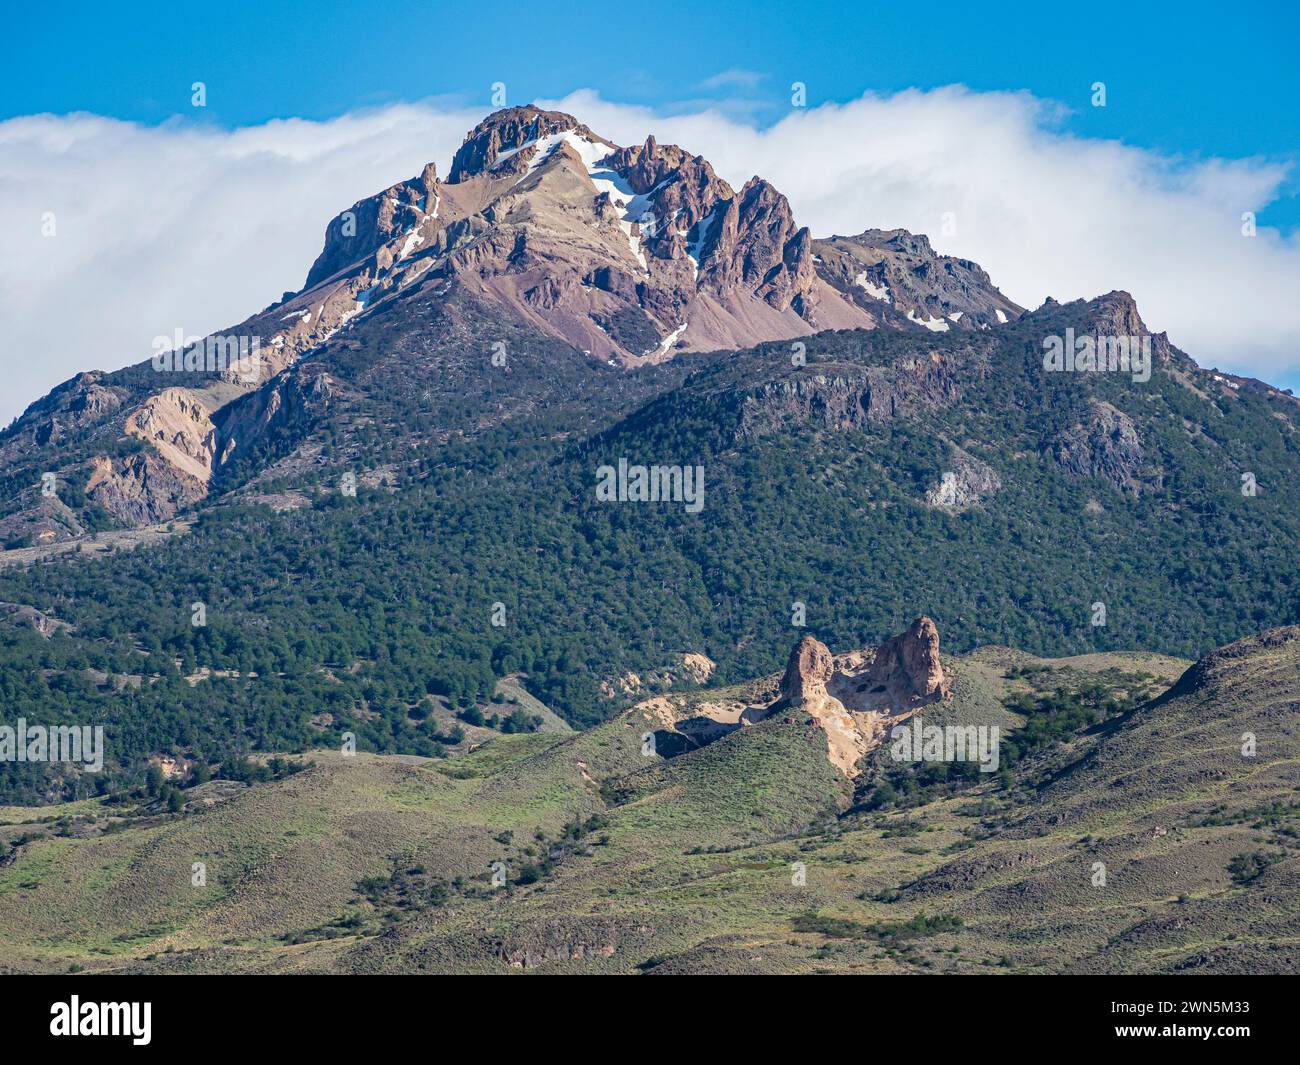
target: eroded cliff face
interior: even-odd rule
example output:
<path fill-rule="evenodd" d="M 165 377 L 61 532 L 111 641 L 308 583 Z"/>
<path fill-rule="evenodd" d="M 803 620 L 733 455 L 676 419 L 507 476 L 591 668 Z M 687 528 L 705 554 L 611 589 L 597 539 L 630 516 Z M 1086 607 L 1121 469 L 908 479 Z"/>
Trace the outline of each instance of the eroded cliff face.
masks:
<path fill-rule="evenodd" d="M 178 473 L 187 476 L 204 485 L 211 480 L 216 450 L 216 432 L 206 407 L 194 393 L 184 388 L 169 388 L 149 398 L 125 420 L 125 431 L 127 436 L 143 440 L 151 444 L 161 458 L 175 468 Z"/>
<path fill-rule="evenodd" d="M 125 417 L 124 435 L 144 442 L 147 448 L 124 457 L 95 456 L 89 464 L 85 493 L 124 525 L 145 525 L 168 521 L 184 509 L 204 500 L 217 486 L 221 476 L 242 458 L 273 453 L 299 438 L 335 395 L 332 378 L 315 365 L 294 366 L 261 388 L 210 413 L 201 395 L 186 388 L 169 388 L 148 398 Z"/>
<path fill-rule="evenodd" d="M 85 489 L 87 496 L 124 524 L 142 526 L 169 520 L 181 510 L 203 499 L 207 493 L 207 483 L 182 471 L 167 461 L 157 451 L 147 450 L 121 458 L 98 456 L 91 461 L 90 474 Z"/>
<path fill-rule="evenodd" d="M 814 636 L 804 636 L 794 647 L 779 682 L 766 698 L 751 704 L 668 695 L 641 702 L 628 713 L 641 713 L 664 724 L 659 736 L 669 754 L 710 743 L 732 731 L 779 714 L 806 713 L 826 735 L 828 760 L 849 779 L 858 775 L 863 757 L 881 745 L 891 728 L 930 704 L 950 698 L 950 690 L 939 655 L 939 631 L 930 617 L 920 617 L 905 631 L 876 646 L 836 656 Z"/>
<path fill-rule="evenodd" d="M 1076 477 L 1100 477 L 1125 490 L 1137 492 L 1141 488 L 1137 476 L 1145 457 L 1145 449 L 1133 419 L 1109 403 L 1093 398 L 1079 415 L 1053 436 L 1049 443 L 1051 454 L 1067 472 Z"/>
<path fill-rule="evenodd" d="M 320 366 L 312 363 L 303 363 L 293 367 L 259 390 L 224 408 L 218 417 L 218 470 L 223 471 L 247 457 L 268 456 L 291 447 L 325 410 L 336 396 L 337 387 L 333 377 Z"/>
<path fill-rule="evenodd" d="M 829 364 L 788 374 L 745 393 L 739 429 L 742 436 L 762 436 L 795 425 L 846 431 L 889 421 L 935 405 L 955 403 L 961 397 L 949 357 L 935 351 L 925 358 L 910 358 L 890 367 L 852 367 Z"/>

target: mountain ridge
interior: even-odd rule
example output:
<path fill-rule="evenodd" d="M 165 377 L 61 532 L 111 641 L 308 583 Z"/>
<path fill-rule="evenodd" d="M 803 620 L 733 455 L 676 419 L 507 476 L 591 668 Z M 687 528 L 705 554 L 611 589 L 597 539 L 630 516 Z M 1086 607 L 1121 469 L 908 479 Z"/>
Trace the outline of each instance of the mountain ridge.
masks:
<path fill-rule="evenodd" d="M 16 707 L 91 708 L 113 726 L 116 779 L 133 780 L 182 719 L 186 748 L 213 761 L 258 749 L 299 750 L 349 730 L 373 751 L 434 751 L 429 703 L 495 716 L 490 699 L 503 676 L 526 673 L 530 692 L 576 728 L 622 712 L 620 677 L 673 677 L 684 652 L 708 656 L 723 684 L 763 672 L 785 656 L 797 612 L 827 647 L 903 629 L 922 603 L 957 652 L 993 641 L 1056 656 L 1134 648 L 1191 657 L 1254 628 L 1295 622 L 1300 596 L 1287 548 L 1300 534 L 1290 501 L 1300 489 L 1296 398 L 1207 371 L 1145 324 L 1127 292 L 1010 314 L 991 289 L 984 311 L 959 303 L 984 283 L 973 264 L 928 258 L 929 242 L 890 230 L 839 239 L 822 275 L 881 305 L 878 327 L 785 335 L 736 350 L 677 350 L 613 365 L 563 336 L 572 307 L 531 273 L 549 248 L 556 277 L 640 270 L 623 209 L 596 184 L 584 155 L 566 139 L 574 120 L 562 115 L 553 143 L 529 142 L 526 123 L 449 183 L 424 170 L 432 204 L 410 183 L 386 216 L 377 202 L 373 250 L 336 270 L 341 232 L 323 242 L 325 280 L 257 315 L 282 339 L 262 381 L 227 371 L 155 370 L 151 364 L 80 376 L 36 403 L 0 441 L 0 600 L 68 627 L 0 626 Z M 766 253 L 795 244 L 792 263 L 746 275 L 725 248 L 716 263 L 728 286 L 755 284 L 744 306 L 789 299 L 811 256 L 775 195 L 758 188 L 751 206 L 687 152 L 650 142 L 612 152 L 633 199 L 659 187 L 659 208 L 771 219 L 752 235 Z M 702 507 L 607 504 L 595 495 L 597 470 L 622 463 L 703 471 Z M 1046 338 L 1119 336 L 1149 350 L 1148 372 L 1056 372 L 1043 362 Z M 681 227 L 647 227 L 646 268 L 694 284 L 680 250 Z M 58 793 L 68 779 L 4 778 L 16 795 Z M 632 287 L 625 300 L 673 309 L 675 288 Z M 129 693 L 78 681 L 86 672 L 142 679 Z M 438 211 L 427 246 L 403 226 Z M 694 289 L 697 309 L 718 303 L 707 288 Z M 616 334 L 637 336 L 635 321 L 610 322 Z M 329 706 L 324 725 L 305 708 Z"/>
<path fill-rule="evenodd" d="M 28 407 L 0 437 L 0 462 L 10 465 L 53 440 L 71 446 L 100 430 L 145 445 L 142 455 L 116 461 L 111 453 L 86 456 L 90 464 L 73 475 L 112 518 L 130 525 L 163 521 L 206 497 L 209 483 L 246 441 L 225 426 L 248 426 L 249 418 L 224 412 L 385 302 L 432 284 L 469 287 L 473 297 L 502 305 L 512 315 L 598 359 L 626 366 L 674 357 L 679 351 L 707 351 L 811 334 L 821 327 L 924 328 L 917 309 L 931 305 L 952 328 L 981 301 L 989 305 L 965 325 L 1019 312 L 973 264 L 933 256 L 926 241 L 893 230 L 893 244 L 907 244 L 911 272 L 941 265 L 945 276 L 958 269 L 958 304 L 914 278 L 903 295 L 900 268 L 876 262 L 881 286 L 896 285 L 906 308 L 884 287 L 885 298 L 874 298 L 867 288 L 828 281 L 808 230 L 796 227 L 786 198 L 757 176 L 736 193 L 703 158 L 648 137 L 643 145 L 619 149 L 568 115 L 525 106 L 494 113 L 468 134 L 444 183 L 431 161 L 419 175 L 359 201 L 331 221 L 303 288 L 217 336 L 265 337 L 251 381 L 237 369 L 173 373 L 151 387 L 145 363 L 113 375 L 97 371 L 75 377 Z M 38 515 L 20 525 L 55 543 L 67 538 L 73 527 Z M 590 212 L 577 229 L 568 219 L 576 209 Z M 197 431 L 177 428 L 196 409 Z M 126 377 L 129 387 L 101 383 Z"/>

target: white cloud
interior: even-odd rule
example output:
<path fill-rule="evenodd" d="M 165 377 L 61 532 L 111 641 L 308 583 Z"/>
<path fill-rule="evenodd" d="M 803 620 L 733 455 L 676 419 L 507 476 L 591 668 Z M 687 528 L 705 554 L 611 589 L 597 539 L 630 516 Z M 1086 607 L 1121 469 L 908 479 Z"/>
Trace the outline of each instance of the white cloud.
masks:
<path fill-rule="evenodd" d="M 1060 131 L 1060 110 L 1027 94 L 983 93 L 952 87 L 928 92 L 911 91 L 797 112 L 761 132 L 715 112 L 657 118 L 646 110 L 608 103 L 588 92 L 574 93 L 556 105 L 583 114 L 588 125 L 619 142 L 635 141 L 652 128 L 661 143 L 674 142 L 703 155 L 734 185 L 760 173 L 789 197 L 797 219 L 819 236 L 898 227 L 927 234 L 938 251 L 976 260 L 1011 299 L 1034 308 L 1049 295 L 1064 301 L 1124 288 L 1134 295 L 1145 321 L 1203 363 L 1274 379 L 1300 371 L 1300 240 L 1267 228 L 1267 210 L 1288 172 L 1285 165 L 1265 160 L 1181 160 L 1114 142 L 1077 138 Z M 1258 211 L 1261 228 L 1253 239 L 1241 235 L 1241 215 Z M 955 218 L 956 233 L 944 236 L 943 221 L 949 211 Z"/>
<path fill-rule="evenodd" d="M 86 114 L 25 116 L 0 123 L 0 363 L 5 387 L 0 392 L 0 427 L 6 424 L 30 402 L 80 370 L 118 368 L 151 356 L 153 337 L 182 331 L 199 336 L 233 325 L 300 285 L 321 247 L 327 220 L 360 198 L 417 173 L 428 159 L 447 160 L 482 113 L 441 110 L 425 105 L 399 105 L 319 123 L 288 119 L 232 132 L 177 123 L 150 128 Z M 55 236 L 42 236 L 45 213 L 53 211 Z"/>
<path fill-rule="evenodd" d="M 700 83 L 701 87 L 712 90 L 726 90 L 739 89 L 752 91 L 758 87 L 766 76 L 761 73 L 741 68 L 729 68 L 706 79 Z"/>
<path fill-rule="evenodd" d="M 579 92 L 556 104 L 620 144 L 639 141 L 649 132 L 704 155 L 736 186 L 758 172 L 789 196 L 797 218 L 819 236 L 895 226 L 929 234 L 937 250 L 977 260 L 1013 300 L 1034 307 L 1048 294 L 1064 301 L 1120 288 L 1133 292 L 1146 321 L 1202 362 L 1275 379 L 1300 367 L 1300 242 L 1264 227 L 1253 240 L 1240 236 L 1241 212 L 1258 210 L 1261 222 L 1287 171 L 1269 160 L 1187 160 L 1062 133 L 1054 107 L 1025 94 L 979 93 L 951 87 L 797 111 L 763 131 L 717 109 L 665 116 Z M 148 128 L 89 115 L 37 116 L 0 122 L 0 315 L 6 388 L 0 399 L 0 425 L 49 387 L 84 368 L 113 368 L 147 357 L 153 336 L 181 329 L 196 335 L 227 327 L 301 284 L 331 216 L 363 196 L 414 174 L 431 158 L 445 175 L 454 149 L 483 112 L 409 103 L 316 123 L 292 119 L 230 132 L 178 123 Z M 55 211 L 57 237 L 41 237 L 42 215 Z M 943 235 L 946 212 L 956 217 L 956 233 Z"/>

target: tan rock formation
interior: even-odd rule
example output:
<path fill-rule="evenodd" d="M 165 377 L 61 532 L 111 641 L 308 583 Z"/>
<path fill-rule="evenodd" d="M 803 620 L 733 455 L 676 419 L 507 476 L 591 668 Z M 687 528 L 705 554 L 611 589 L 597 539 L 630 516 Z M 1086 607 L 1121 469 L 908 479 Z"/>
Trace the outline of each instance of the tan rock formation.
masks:
<path fill-rule="evenodd" d="M 799 642 L 791 653 L 781 685 L 782 698 L 796 704 L 807 700 L 821 698 L 827 694 L 826 687 L 834 672 L 834 663 L 829 649 L 814 637 L 806 635 Z"/>
<path fill-rule="evenodd" d="M 213 468 L 216 438 L 215 429 L 206 408 L 191 391 L 183 388 L 168 388 L 150 397 L 126 419 L 125 430 L 127 435 L 149 442 L 167 462 L 183 473 L 205 484 L 210 480 Z"/>
<path fill-rule="evenodd" d="M 939 635 L 935 623 L 926 615 L 914 621 L 907 631 L 888 640 L 879 647 L 865 673 L 868 694 L 877 693 L 876 688 L 882 687 L 895 707 L 905 707 L 913 703 L 929 702 L 947 695 L 947 687 L 939 656 Z M 859 692 L 864 685 L 858 684 Z"/>
<path fill-rule="evenodd" d="M 708 744 L 732 731 L 781 713 L 797 712 L 809 715 L 826 734 L 829 760 L 848 777 L 856 776 L 862 758 L 881 744 L 894 725 L 913 716 L 920 708 L 948 697 L 949 689 L 939 656 L 939 635 L 933 620 L 921 616 L 903 633 L 876 647 L 834 656 L 824 643 L 809 635 L 802 638 L 793 649 L 773 700 L 755 706 L 728 700 L 704 701 L 682 696 L 658 697 L 632 709 L 662 723 L 678 745 L 686 740 L 686 748 Z"/>

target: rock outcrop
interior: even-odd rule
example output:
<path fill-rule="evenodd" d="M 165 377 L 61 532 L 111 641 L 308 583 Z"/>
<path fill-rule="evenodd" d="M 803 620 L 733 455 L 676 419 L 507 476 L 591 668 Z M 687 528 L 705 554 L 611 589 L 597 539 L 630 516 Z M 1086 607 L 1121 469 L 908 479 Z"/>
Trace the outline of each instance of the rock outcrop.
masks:
<path fill-rule="evenodd" d="M 927 237 L 902 230 L 868 230 L 856 236 L 838 236 L 812 242 L 819 276 L 840 293 L 877 318 L 881 325 L 902 329 L 939 332 L 992 328 L 1019 318 L 1025 311 L 1002 294 L 985 271 L 972 261 L 935 253 Z"/>
<path fill-rule="evenodd" d="M 156 451 L 146 450 L 121 458 L 98 456 L 92 462 L 90 475 L 85 490 L 87 496 L 124 524 L 137 526 L 157 523 L 171 519 L 181 510 L 201 500 L 207 493 L 207 483 L 183 471 L 166 460 Z"/>
<path fill-rule="evenodd" d="M 580 138 L 601 143 L 611 152 L 616 146 L 605 141 L 572 116 L 561 112 L 547 111 L 531 106 L 519 106 L 494 112 L 468 133 L 465 140 L 454 156 L 448 178 L 449 183 L 458 184 L 490 173 L 495 177 L 516 176 L 526 172 L 546 140 L 570 132 Z"/>
<path fill-rule="evenodd" d="M 946 696 L 948 690 L 939 655 L 939 633 L 932 619 L 922 615 L 906 631 L 887 640 L 877 648 L 867 668 L 855 677 L 860 679 L 855 690 L 888 695 L 891 707 L 900 708 L 927 703 Z"/>
<path fill-rule="evenodd" d="M 952 510 L 964 510 L 978 505 L 998 491 L 1002 486 L 1001 480 L 990 465 L 955 447 L 948 463 L 949 468 L 944 470 L 938 483 L 932 486 L 926 493 L 927 505 Z"/>
<path fill-rule="evenodd" d="M 812 636 L 806 635 L 796 645 L 791 654 L 781 684 L 781 697 L 789 703 L 796 704 L 825 697 L 827 693 L 827 685 L 834 672 L 834 660 L 827 646 Z"/>
<path fill-rule="evenodd" d="M 716 669 L 716 663 L 706 655 L 699 652 L 685 652 L 679 656 L 676 665 L 646 672 L 642 674 L 631 672 L 601 682 L 599 689 L 603 697 L 610 698 L 643 694 L 649 691 L 663 691 L 682 683 L 702 685 L 709 681 Z"/>
<path fill-rule="evenodd" d="M 803 426 L 840 432 L 881 424 L 939 405 L 956 403 L 960 398 L 951 360 L 936 351 L 927 358 L 907 358 L 891 366 L 862 367 L 829 363 L 789 372 L 752 388 L 744 394 L 740 423 L 741 436 L 758 436 Z"/>
<path fill-rule="evenodd" d="M 388 243 L 415 228 L 433 209 L 438 197 L 438 182 L 435 165 L 429 162 L 418 177 L 401 182 L 356 203 L 331 220 L 327 227 L 324 247 L 309 271 L 303 288 L 311 289 L 357 262 L 375 254 Z"/>
<path fill-rule="evenodd" d="M 892 726 L 909 718 L 923 707 L 948 698 L 950 691 L 939 656 L 939 635 L 933 620 L 922 616 L 904 632 L 875 647 L 835 656 L 824 643 L 807 634 L 794 647 L 772 698 L 751 706 L 719 699 L 716 703 L 661 695 L 632 709 L 662 723 L 660 749 L 670 755 L 713 742 L 728 733 L 779 714 L 802 713 L 810 716 L 827 736 L 828 758 L 844 776 L 855 777 L 863 757 L 879 746 Z"/>
<path fill-rule="evenodd" d="M 809 230 L 796 227 L 788 200 L 767 182 L 755 176 L 743 187 L 739 194 L 724 201 L 718 220 L 710 232 L 706 259 L 701 268 L 701 279 L 723 295 L 742 292 L 753 295 L 778 311 L 793 307 L 798 312 L 811 312 L 817 286 Z"/>
<path fill-rule="evenodd" d="M 1053 458 L 1074 477 L 1100 477 L 1123 490 L 1136 491 L 1140 488 L 1136 475 L 1144 460 L 1145 452 L 1135 424 L 1128 415 L 1106 402 L 1092 399 L 1083 415 L 1057 433 L 1049 443 Z"/>
<path fill-rule="evenodd" d="M 19 459 L 33 448 L 62 445 L 111 417 L 129 397 L 128 389 L 103 384 L 107 375 L 100 371 L 82 373 L 58 386 L 47 395 L 31 404 L 8 431 L 0 449 L 0 464 L 6 465 Z"/>

